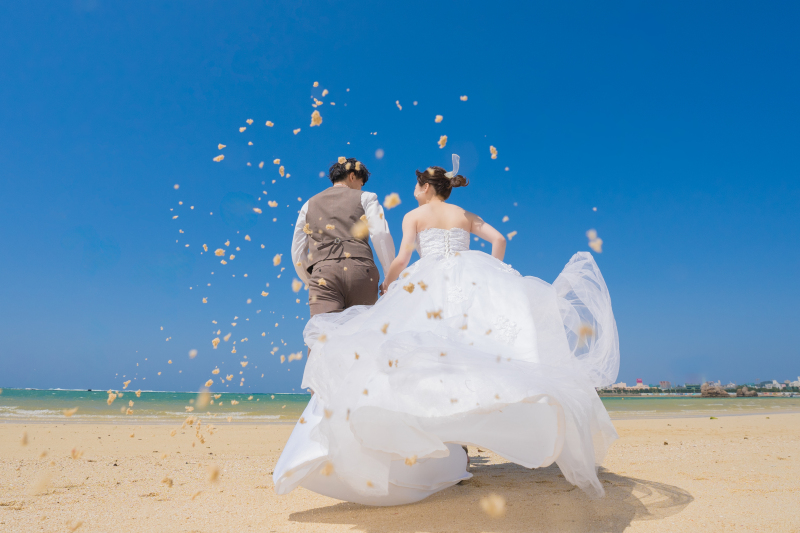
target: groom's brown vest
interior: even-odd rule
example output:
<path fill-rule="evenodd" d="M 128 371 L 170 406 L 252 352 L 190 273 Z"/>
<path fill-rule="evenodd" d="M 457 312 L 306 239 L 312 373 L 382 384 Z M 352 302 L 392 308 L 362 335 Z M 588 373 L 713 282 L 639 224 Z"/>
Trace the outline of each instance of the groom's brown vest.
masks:
<path fill-rule="evenodd" d="M 310 255 L 307 272 L 311 273 L 314 265 L 320 261 L 349 257 L 367 259 L 374 262 L 367 235 L 362 239 L 356 239 L 350 232 L 351 228 L 360 221 L 365 214 L 361 201 L 361 191 L 344 187 L 330 187 L 309 199 L 306 217 L 308 228 L 308 244 Z"/>

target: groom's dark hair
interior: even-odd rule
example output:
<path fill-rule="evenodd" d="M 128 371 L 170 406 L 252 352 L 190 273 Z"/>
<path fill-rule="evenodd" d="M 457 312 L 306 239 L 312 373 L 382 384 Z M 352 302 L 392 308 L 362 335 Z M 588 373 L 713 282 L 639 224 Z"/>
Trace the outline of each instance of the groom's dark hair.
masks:
<path fill-rule="evenodd" d="M 364 164 L 353 158 L 349 158 L 341 162 L 338 161 L 330 167 L 328 176 L 332 183 L 336 183 L 345 180 L 351 172 L 355 174 L 357 178 L 361 179 L 364 185 L 367 183 L 370 173 Z"/>

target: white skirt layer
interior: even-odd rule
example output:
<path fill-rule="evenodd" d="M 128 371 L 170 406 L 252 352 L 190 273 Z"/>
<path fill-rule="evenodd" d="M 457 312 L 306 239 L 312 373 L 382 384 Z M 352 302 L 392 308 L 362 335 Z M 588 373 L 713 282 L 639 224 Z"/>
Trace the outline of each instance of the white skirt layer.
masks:
<path fill-rule="evenodd" d="M 284 494 L 299 486 L 339 499 L 372 505 L 392 505 L 414 502 L 469 477 L 462 443 L 489 449 L 511 461 L 533 469 L 557 462 L 566 479 L 596 498 L 604 493 L 595 471 L 617 434 L 594 388 L 614 382 L 619 366 L 618 336 L 606 285 L 590 253 L 576 253 L 552 286 L 535 277 L 523 277 L 507 265 L 482 252 L 466 251 L 447 258 L 440 256 L 425 257 L 408 268 L 376 306 L 351 308 L 341 313 L 315 316 L 306 327 L 305 339 L 311 350 L 302 385 L 316 392 L 295 429 L 273 473 L 277 493 Z"/>

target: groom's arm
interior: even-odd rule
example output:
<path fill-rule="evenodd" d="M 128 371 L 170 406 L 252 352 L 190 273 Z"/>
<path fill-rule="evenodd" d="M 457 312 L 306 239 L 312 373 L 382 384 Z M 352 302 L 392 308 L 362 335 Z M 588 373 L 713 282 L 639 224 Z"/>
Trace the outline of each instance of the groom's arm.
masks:
<path fill-rule="evenodd" d="M 307 201 L 300 210 L 294 231 L 291 251 L 292 261 L 298 276 L 307 286 L 310 280 L 307 269 L 309 261 L 307 255 L 308 243 L 307 241 L 308 237 L 304 230 L 306 223 L 306 218 L 308 207 Z"/>
<path fill-rule="evenodd" d="M 383 209 L 379 202 L 376 194 L 369 192 L 362 192 L 361 200 L 366 216 L 372 243 L 382 267 L 385 277 L 391 264 L 395 257 L 395 246 L 389 230 L 388 224 L 385 218 Z"/>

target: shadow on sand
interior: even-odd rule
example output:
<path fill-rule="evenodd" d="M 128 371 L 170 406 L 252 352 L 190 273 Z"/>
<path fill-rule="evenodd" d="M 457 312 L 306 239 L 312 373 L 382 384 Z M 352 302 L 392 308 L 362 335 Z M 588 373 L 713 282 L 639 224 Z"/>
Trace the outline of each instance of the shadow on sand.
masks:
<path fill-rule="evenodd" d="M 600 469 L 599 477 L 606 490 L 606 497 L 592 501 L 579 489 L 566 482 L 556 465 L 533 471 L 512 463 L 488 465 L 482 457 L 473 457 L 470 470 L 474 476 L 471 480 L 442 491 L 419 503 L 394 507 L 371 507 L 349 503 L 344 503 L 290 514 L 290 520 L 301 523 L 350 525 L 353 530 L 369 532 L 452 532 L 467 533 L 487 531 L 512 533 L 527 532 L 623 532 L 633 521 L 661 519 L 679 513 L 695 499 L 686 491 L 675 486 L 617 475 Z M 507 510 L 504 518 L 491 518 L 481 511 L 480 498 L 491 493 L 499 494 L 507 500 Z"/>

